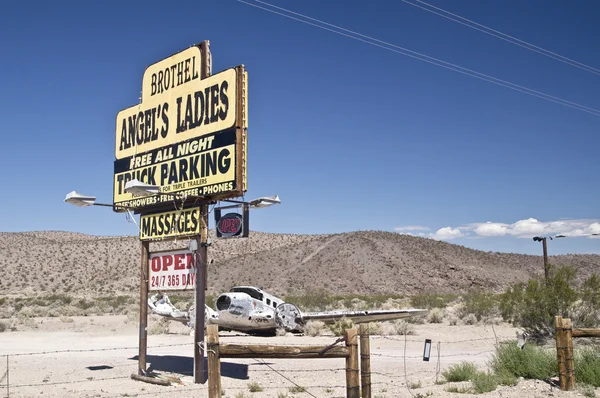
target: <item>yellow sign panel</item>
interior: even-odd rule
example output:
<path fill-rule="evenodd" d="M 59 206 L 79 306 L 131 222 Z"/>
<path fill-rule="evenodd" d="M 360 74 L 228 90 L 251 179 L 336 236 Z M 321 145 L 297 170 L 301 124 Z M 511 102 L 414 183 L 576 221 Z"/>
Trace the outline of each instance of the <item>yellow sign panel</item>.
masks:
<path fill-rule="evenodd" d="M 183 51 L 173 55 L 150 66 L 144 72 L 142 83 L 142 103 L 156 97 L 170 94 L 168 91 L 185 89 L 184 86 L 193 84 L 195 80 L 201 80 L 201 64 L 202 60 L 201 51 L 198 46 L 193 46 Z"/>
<path fill-rule="evenodd" d="M 154 150 L 137 156 L 116 160 L 114 168 L 113 195 L 113 203 L 122 208 L 137 209 L 167 203 L 184 196 L 195 197 L 208 197 L 239 196 L 245 188 L 245 159 L 242 155 L 242 150 L 245 146 L 245 135 L 235 129 L 230 129 Z M 159 186 L 160 195 L 141 197 L 125 192 L 125 183 L 135 179 L 147 184 Z"/>
<path fill-rule="evenodd" d="M 117 159 L 121 159 L 211 133 L 233 127 L 236 123 L 238 100 L 238 76 L 238 69 L 230 69 L 203 79 L 193 78 L 193 71 L 183 75 L 190 78 L 189 83 L 178 85 L 172 83 L 172 77 L 168 89 L 157 84 L 160 70 L 149 74 L 158 76 L 153 86 L 153 77 L 144 76 L 144 88 L 142 92 L 142 102 L 138 105 L 125 109 L 118 113 L 116 121 L 116 142 L 115 155 Z M 189 55 L 180 56 L 184 52 L 172 57 L 171 66 L 185 65 L 190 60 Z M 163 67 L 163 86 L 166 72 L 171 67 Z"/>
<path fill-rule="evenodd" d="M 200 234 L 201 221 L 200 212 L 200 208 L 194 208 L 144 215 L 140 216 L 140 240 L 155 240 L 167 238 L 182 237 L 196 235 Z"/>

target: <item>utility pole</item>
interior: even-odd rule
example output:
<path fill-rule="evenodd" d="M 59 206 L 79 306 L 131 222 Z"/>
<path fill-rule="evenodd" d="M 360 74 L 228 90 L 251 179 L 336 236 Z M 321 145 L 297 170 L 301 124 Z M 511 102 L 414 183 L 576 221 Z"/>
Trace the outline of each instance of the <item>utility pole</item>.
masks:
<path fill-rule="evenodd" d="M 547 283 L 549 279 L 549 268 L 547 252 L 547 239 L 545 236 L 542 240 L 543 248 L 543 257 L 544 263 L 545 279 Z"/>
<path fill-rule="evenodd" d="M 544 271 L 545 279 L 546 283 L 548 283 L 549 277 L 549 266 L 547 252 L 547 237 L 542 237 L 536 236 L 532 239 L 537 242 L 541 241 L 543 246 L 543 251 Z M 558 235 L 557 237 L 563 237 L 559 235 Z"/>

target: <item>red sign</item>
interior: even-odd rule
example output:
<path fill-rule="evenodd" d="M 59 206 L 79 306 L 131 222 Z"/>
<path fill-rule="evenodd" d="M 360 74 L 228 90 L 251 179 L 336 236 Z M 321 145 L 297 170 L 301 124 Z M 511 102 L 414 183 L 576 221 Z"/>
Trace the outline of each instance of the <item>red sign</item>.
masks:
<path fill-rule="evenodd" d="M 219 234 L 224 237 L 228 237 L 237 236 L 241 234 L 243 229 L 243 218 L 241 214 L 235 213 L 228 213 L 220 218 L 217 223 L 216 227 Z"/>
<path fill-rule="evenodd" d="M 194 288 L 195 284 L 195 276 L 193 255 L 187 250 L 178 250 L 174 251 L 170 251 L 151 253 L 149 260 L 149 278 L 148 282 L 150 291 L 163 290 L 190 290 Z"/>

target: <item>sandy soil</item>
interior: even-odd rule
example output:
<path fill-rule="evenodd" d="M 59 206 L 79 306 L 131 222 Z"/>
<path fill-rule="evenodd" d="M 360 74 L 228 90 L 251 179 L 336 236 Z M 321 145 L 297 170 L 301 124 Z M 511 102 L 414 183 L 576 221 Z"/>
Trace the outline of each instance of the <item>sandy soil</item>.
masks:
<path fill-rule="evenodd" d="M 131 380 L 130 375 L 136 372 L 138 349 L 137 322 L 128 321 L 125 316 L 98 316 L 94 317 L 52 318 L 40 318 L 26 326 L 20 325 L 17 331 L 6 331 L 0 335 L 0 396 L 21 397 L 124 397 L 128 396 L 207 397 L 207 385 L 195 385 L 191 376 L 193 371 L 192 337 L 186 327 L 171 322 L 168 334 L 148 335 L 148 361 L 155 372 L 180 378 L 182 384 L 164 387 Z M 464 360 L 474 362 L 479 368 L 484 369 L 493 352 L 496 342 L 515 338 L 515 329 L 507 325 L 485 326 L 451 326 L 443 324 L 415 325 L 416 335 L 406 336 L 371 336 L 373 397 L 468 397 L 473 395 L 450 393 L 444 390 L 451 384 L 436 385 L 436 380 L 442 380 L 441 371 L 453 364 Z M 225 397 L 345 397 L 345 362 L 340 359 L 306 360 L 265 360 L 259 359 L 237 360 L 223 359 L 222 364 L 222 384 Z M 522 380 L 515 387 L 499 387 L 496 391 L 481 395 L 487 397 L 569 397 L 582 396 L 581 392 L 562 392 L 543 381 Z M 241 343 L 295 345 L 325 345 L 333 343 L 336 338 L 332 336 L 311 337 L 294 335 L 266 338 L 233 333 L 220 333 L 220 342 Z M 431 359 L 426 363 L 422 358 L 425 338 L 432 339 Z M 248 384 L 258 382 L 264 391 L 250 393 Z M 297 386 L 304 387 L 306 392 L 294 392 L 289 389 Z M 6 389 L 7 354 L 9 390 Z"/>

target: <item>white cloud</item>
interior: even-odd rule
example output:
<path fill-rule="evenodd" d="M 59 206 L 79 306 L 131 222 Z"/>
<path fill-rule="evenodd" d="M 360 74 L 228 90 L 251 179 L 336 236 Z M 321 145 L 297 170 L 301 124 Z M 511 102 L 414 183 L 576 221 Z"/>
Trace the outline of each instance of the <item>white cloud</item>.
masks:
<path fill-rule="evenodd" d="M 462 237 L 464 236 L 464 233 L 460 230 L 457 228 L 445 227 L 438 230 L 433 234 L 430 234 L 430 237 L 434 239 L 441 240 L 449 240 Z"/>
<path fill-rule="evenodd" d="M 429 227 L 414 225 L 409 225 L 407 226 L 403 226 L 395 227 L 394 230 L 399 232 L 410 231 L 427 231 L 431 229 Z"/>
<path fill-rule="evenodd" d="M 511 235 L 522 237 L 531 237 L 544 234 L 547 225 L 538 221 L 538 219 L 530 218 L 526 220 L 520 220 L 511 225 L 510 232 Z"/>
<path fill-rule="evenodd" d="M 600 233 L 600 222 L 595 222 L 591 224 L 590 224 L 588 228 L 590 233 L 597 234 L 595 233 Z"/>
<path fill-rule="evenodd" d="M 407 235 L 425 237 L 440 240 L 450 240 L 465 237 L 469 239 L 489 237 L 494 237 L 511 236 L 519 238 L 530 238 L 536 236 L 545 236 L 564 235 L 570 237 L 577 237 L 600 238 L 600 236 L 589 236 L 592 234 L 600 234 L 600 220 L 596 219 L 581 219 L 550 221 L 544 222 L 531 217 L 527 219 L 519 220 L 511 224 L 495 222 L 475 223 L 454 227 L 450 226 L 438 229 L 435 233 L 424 233 L 431 229 L 424 226 L 413 225 L 396 227 L 395 231 Z"/>
<path fill-rule="evenodd" d="M 595 220 L 581 219 L 552 221 L 546 222 L 540 221 L 534 218 L 527 218 L 529 219 L 519 220 L 514 223 L 510 224 L 490 222 L 484 223 L 474 223 L 459 227 L 463 231 L 471 231 L 480 236 L 490 237 L 497 236 L 514 236 L 520 238 L 530 238 L 536 236 L 551 236 L 559 234 L 567 236 L 588 236 L 593 233 L 600 233 L 600 220 Z"/>
<path fill-rule="evenodd" d="M 476 226 L 473 230 L 477 235 L 484 236 L 505 236 L 508 232 L 508 226 L 507 224 L 487 222 L 487 223 Z"/>

